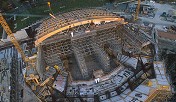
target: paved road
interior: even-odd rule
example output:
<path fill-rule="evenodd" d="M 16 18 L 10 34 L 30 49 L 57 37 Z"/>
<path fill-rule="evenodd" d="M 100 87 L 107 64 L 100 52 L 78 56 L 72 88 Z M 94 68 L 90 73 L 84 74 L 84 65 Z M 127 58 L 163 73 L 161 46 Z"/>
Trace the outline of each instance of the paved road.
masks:
<path fill-rule="evenodd" d="M 160 19 L 160 15 L 164 12 L 168 12 L 170 10 L 174 10 L 171 5 L 166 4 L 152 3 L 150 4 L 153 5 L 157 10 L 155 13 L 155 17 L 154 18 L 140 17 L 139 18 L 143 20 L 141 21 L 145 21 L 150 22 L 155 24 L 155 28 L 157 29 L 164 30 L 163 27 L 164 26 L 176 25 L 176 23 L 171 22 L 162 20 Z M 156 53 L 156 57 L 155 55 L 156 60 L 159 60 L 158 53 L 159 48 L 158 50 L 158 45 L 159 44 L 155 45 Z"/>
<path fill-rule="evenodd" d="M 152 6 L 153 4 L 156 9 L 157 7 L 157 10 L 155 14 L 155 17 L 153 18 L 140 17 L 138 17 L 144 21 L 146 21 L 154 23 L 157 25 L 162 25 L 165 26 L 163 25 L 167 26 L 172 25 L 176 25 L 176 23 L 165 21 L 164 21 L 160 19 L 160 15 L 164 12 L 168 12 L 168 10 L 173 10 L 172 6 L 171 6 L 167 4 L 152 3 Z"/>

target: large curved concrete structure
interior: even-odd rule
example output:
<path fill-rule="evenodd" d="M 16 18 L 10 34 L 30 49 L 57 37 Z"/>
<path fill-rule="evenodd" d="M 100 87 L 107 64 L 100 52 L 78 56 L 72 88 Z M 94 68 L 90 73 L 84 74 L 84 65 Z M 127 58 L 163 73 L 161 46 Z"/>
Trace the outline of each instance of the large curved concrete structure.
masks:
<path fill-rule="evenodd" d="M 64 92 L 65 97 L 71 97 L 75 99 L 70 99 L 74 101 L 77 97 L 80 97 L 81 102 L 85 100 L 88 102 L 133 102 L 143 102 L 149 98 L 146 97 L 150 97 L 150 91 L 154 93 L 158 86 L 163 89 L 163 85 L 165 84 L 164 88 L 170 90 L 166 79 L 164 83 L 159 83 L 155 88 L 155 86 L 148 87 L 145 83 L 148 83 L 149 79 L 155 78 L 157 74 L 159 77 L 161 73 L 155 73 L 156 65 L 153 65 L 154 57 L 155 53 L 154 44 L 150 35 L 142 30 L 136 25 L 129 23 L 124 22 L 124 19 L 117 16 L 105 10 L 99 9 L 81 9 L 57 15 L 53 18 L 48 18 L 47 20 L 43 21 L 38 30 L 35 43 L 38 49 L 37 64 L 37 70 L 41 78 L 45 79 L 53 75 L 54 66 L 58 65 L 62 73 L 57 76 L 58 77 L 51 86 L 55 89 Z M 36 95 L 42 100 L 47 100 L 46 95 L 39 93 Z M 58 98 L 59 102 L 64 102 L 62 99 Z M 51 68 L 49 71 L 45 70 L 45 68 Z M 141 92 L 142 88 L 146 92 Z M 138 92 L 135 90 L 139 90 L 140 92 Z M 124 98 L 123 95 L 127 95 Z"/>
<path fill-rule="evenodd" d="M 122 24 L 125 24 L 124 19 L 117 16 L 111 13 L 104 10 L 98 9 L 86 9 L 82 10 L 77 10 L 66 13 L 60 14 L 55 16 L 57 17 L 53 18 L 50 18 L 43 22 L 39 28 L 37 36 L 37 40 L 35 41 L 35 45 L 37 46 L 41 43 L 46 39 L 52 36 L 61 32 L 78 26 L 92 23 L 96 24 L 100 24 L 102 22 L 109 22 L 114 21 L 118 22 Z"/>

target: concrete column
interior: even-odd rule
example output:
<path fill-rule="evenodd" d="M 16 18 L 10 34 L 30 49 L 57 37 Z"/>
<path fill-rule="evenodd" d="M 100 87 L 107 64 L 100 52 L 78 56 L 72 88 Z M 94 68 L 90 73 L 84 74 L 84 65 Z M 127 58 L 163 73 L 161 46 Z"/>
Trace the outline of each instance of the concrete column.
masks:
<path fill-rule="evenodd" d="M 156 52 L 155 59 L 158 60 L 159 60 L 158 51 L 158 33 L 156 29 L 154 28 L 156 27 L 153 27 L 152 31 L 152 35 L 153 41 L 155 42 L 154 46 L 155 48 L 155 54 Z"/>
<path fill-rule="evenodd" d="M 89 77 L 88 72 L 88 71 L 85 61 L 83 54 L 78 51 L 80 50 L 77 50 L 77 49 L 74 45 L 73 43 L 73 49 L 75 57 L 77 61 L 79 67 L 82 75 L 84 78 L 88 78 Z"/>
<path fill-rule="evenodd" d="M 43 60 L 43 58 L 42 54 L 43 56 L 42 51 L 42 47 L 40 44 L 38 47 L 37 58 L 37 62 L 36 69 L 39 74 L 39 75 L 42 80 L 44 76 L 43 75 L 43 74 L 45 70 L 46 65 L 45 64 Z"/>
<path fill-rule="evenodd" d="M 102 66 L 104 70 L 105 71 L 109 71 L 110 69 L 110 59 L 104 50 L 98 46 L 98 45 L 94 43 L 93 45 L 92 43 L 92 46 L 96 53 L 97 57 L 99 61 L 99 64 L 100 62 Z"/>

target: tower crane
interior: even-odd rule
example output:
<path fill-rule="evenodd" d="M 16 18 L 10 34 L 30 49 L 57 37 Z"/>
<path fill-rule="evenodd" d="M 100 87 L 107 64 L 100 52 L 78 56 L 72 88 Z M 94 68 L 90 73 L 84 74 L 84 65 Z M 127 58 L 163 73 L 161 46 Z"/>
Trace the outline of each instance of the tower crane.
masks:
<path fill-rule="evenodd" d="M 21 47 L 20 46 L 20 45 L 12 32 L 6 21 L 3 17 L 3 15 L 11 15 L 9 14 L 4 14 L 0 13 L 0 23 L 6 32 L 8 36 L 9 36 L 11 41 L 17 50 L 21 55 L 22 59 L 26 62 L 29 62 L 29 58 L 25 56 L 25 55 Z M 40 15 L 27 15 L 29 16 L 33 16 L 40 17 Z M 52 11 L 50 7 L 50 2 L 48 2 L 48 5 L 50 9 L 50 11 Z M 25 16 L 23 15 L 25 14 L 21 15 L 19 16 Z M 53 15 L 53 11 L 52 14 L 49 15 Z"/>
<path fill-rule="evenodd" d="M 31 67 L 29 66 L 33 67 L 32 62 L 34 61 L 27 57 L 26 56 L 23 51 L 20 45 L 12 32 L 6 21 L 3 17 L 1 13 L 0 14 L 0 23 L 6 32 L 8 36 L 9 36 L 11 41 L 17 50 L 21 55 L 22 58 L 25 63 L 29 65 L 28 67 Z M 31 82 L 29 81 L 32 80 L 37 83 L 35 86 L 39 84 L 38 79 L 39 79 L 37 75 L 31 74 L 30 75 L 26 77 L 25 73 L 24 75 L 24 79 L 25 78 L 27 83 Z"/>
<path fill-rule="evenodd" d="M 28 67 L 32 66 L 33 68 L 33 64 L 32 63 L 34 62 L 31 57 L 26 57 L 26 56 L 17 40 L 11 30 L 6 21 L 3 17 L 1 13 L 0 14 L 0 23 L 6 32 L 8 36 L 9 36 L 11 41 L 17 50 L 21 55 L 22 58 L 25 63 L 29 65 Z M 38 75 L 30 74 L 27 76 L 24 75 L 24 77 L 27 83 L 32 85 L 31 86 L 31 87 L 35 87 L 35 88 L 32 88 L 34 91 L 36 87 L 37 85 L 44 86 L 49 80 L 51 78 L 46 79 L 45 81 L 40 84 L 42 85 L 40 85 L 39 80 L 38 82 L 39 77 Z M 58 66 L 54 66 L 55 70 L 56 69 L 59 73 L 60 71 Z M 32 83 L 30 82 L 34 82 L 35 85 L 30 84 Z"/>
<path fill-rule="evenodd" d="M 135 15 L 134 17 L 134 21 L 138 20 L 138 18 L 140 7 L 141 0 L 138 0 L 138 2 Z"/>
<path fill-rule="evenodd" d="M 29 58 L 25 56 L 25 55 L 20 45 L 12 32 L 6 21 L 3 17 L 1 13 L 0 14 L 0 23 L 6 32 L 8 36 L 9 36 L 11 41 L 17 50 L 21 55 L 21 56 L 24 61 L 24 62 L 28 62 L 29 60 Z"/>

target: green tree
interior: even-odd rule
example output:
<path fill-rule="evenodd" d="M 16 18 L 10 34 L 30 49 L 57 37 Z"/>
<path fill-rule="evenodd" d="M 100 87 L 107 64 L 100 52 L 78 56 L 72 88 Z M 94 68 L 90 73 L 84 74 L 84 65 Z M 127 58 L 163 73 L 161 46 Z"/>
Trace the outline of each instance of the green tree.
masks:
<path fill-rule="evenodd" d="M 8 1 L 2 1 L 1 5 L 2 9 L 7 10 L 8 8 Z"/>

